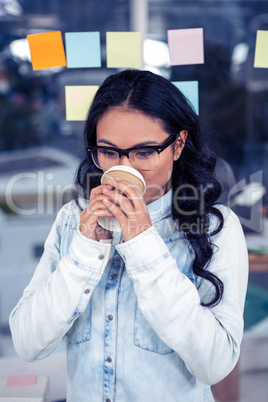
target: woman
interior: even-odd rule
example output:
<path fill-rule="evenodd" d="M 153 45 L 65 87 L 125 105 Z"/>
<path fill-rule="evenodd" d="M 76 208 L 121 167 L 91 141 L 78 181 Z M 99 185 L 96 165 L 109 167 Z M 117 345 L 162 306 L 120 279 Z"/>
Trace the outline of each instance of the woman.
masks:
<path fill-rule="evenodd" d="M 238 360 L 243 331 L 243 310 L 247 281 L 247 253 L 243 233 L 238 219 L 230 209 L 216 203 L 221 191 L 213 172 L 216 160 L 205 144 L 196 114 L 180 91 L 166 79 L 146 71 L 128 70 L 109 76 L 99 89 L 91 106 L 85 126 L 86 154 L 78 170 L 76 181 L 77 199 L 62 207 L 45 245 L 45 251 L 32 279 L 18 304 L 11 314 L 10 322 L 15 348 L 20 356 L 29 361 L 44 358 L 53 352 L 66 334 L 68 342 L 68 368 L 67 395 L 70 402 L 100 401 L 133 402 L 213 401 L 210 384 L 218 382 L 232 370 Z M 112 165 L 119 164 L 134 167 L 142 174 L 146 184 L 146 192 L 143 197 L 138 189 L 121 180 L 110 181 L 107 185 L 100 185 L 100 175 Z M 102 216 L 115 217 L 120 224 L 121 232 L 112 233 L 100 227 L 97 220 Z"/>

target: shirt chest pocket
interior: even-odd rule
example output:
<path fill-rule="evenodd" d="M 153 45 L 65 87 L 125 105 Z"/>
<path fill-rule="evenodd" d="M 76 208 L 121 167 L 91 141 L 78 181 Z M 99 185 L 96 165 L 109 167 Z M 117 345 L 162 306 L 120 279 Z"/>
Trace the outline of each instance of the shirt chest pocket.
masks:
<path fill-rule="evenodd" d="M 136 304 L 135 318 L 134 331 L 134 341 L 135 345 L 141 348 L 149 351 L 161 354 L 166 354 L 171 353 L 174 351 L 166 345 L 159 337 L 148 322 L 144 317 L 137 303 Z"/>
<path fill-rule="evenodd" d="M 77 344 L 89 341 L 91 338 L 91 331 L 92 327 L 91 322 L 91 301 L 90 301 L 86 309 L 74 322 L 72 326 L 68 332 L 67 333 L 67 338 L 69 342 L 73 344 Z"/>

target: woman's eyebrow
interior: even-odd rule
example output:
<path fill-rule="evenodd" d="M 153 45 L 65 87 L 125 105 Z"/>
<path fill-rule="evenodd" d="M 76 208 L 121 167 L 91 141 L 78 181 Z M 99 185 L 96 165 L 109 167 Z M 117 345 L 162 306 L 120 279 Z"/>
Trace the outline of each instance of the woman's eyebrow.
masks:
<path fill-rule="evenodd" d="M 132 147 L 137 147 L 149 145 L 160 145 L 155 141 L 149 140 L 147 141 L 146 141 L 139 143 Z M 103 143 L 111 146 L 117 148 L 117 146 L 108 140 L 104 139 L 101 139 L 96 142 L 101 143 Z"/>

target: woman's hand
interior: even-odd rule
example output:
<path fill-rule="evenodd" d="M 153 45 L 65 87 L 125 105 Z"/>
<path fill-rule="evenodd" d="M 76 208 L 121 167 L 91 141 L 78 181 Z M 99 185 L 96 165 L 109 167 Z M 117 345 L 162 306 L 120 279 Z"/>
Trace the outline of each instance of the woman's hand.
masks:
<path fill-rule="evenodd" d="M 106 187 L 102 190 L 105 197 L 102 202 L 117 220 L 121 226 L 121 230 L 124 241 L 129 240 L 146 230 L 152 225 L 149 213 L 140 190 L 126 181 L 118 179 L 108 181 L 108 183 L 113 189 L 113 190 Z"/>
<path fill-rule="evenodd" d="M 101 227 L 97 222 L 99 217 L 113 217 L 113 214 L 109 211 L 107 207 L 103 202 L 104 197 L 103 191 L 104 189 L 111 190 L 114 188 L 108 185 L 101 185 L 91 190 L 89 203 L 85 209 L 81 212 L 80 217 L 80 232 L 86 237 L 90 239 L 98 241 L 102 239 L 108 239 L 112 237 L 111 232 Z"/>

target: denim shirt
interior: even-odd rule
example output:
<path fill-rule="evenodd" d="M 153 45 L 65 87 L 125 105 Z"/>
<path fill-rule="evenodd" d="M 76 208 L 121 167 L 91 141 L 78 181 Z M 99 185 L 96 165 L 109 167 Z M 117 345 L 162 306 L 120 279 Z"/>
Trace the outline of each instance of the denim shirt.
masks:
<path fill-rule="evenodd" d="M 172 189 L 162 197 L 148 205 L 153 226 L 130 240 L 123 243 L 121 233 L 114 233 L 112 241 L 93 241 L 83 236 L 79 230 L 80 211 L 73 201 L 61 209 L 46 241 L 44 253 L 31 281 L 10 316 L 10 325 L 16 351 L 24 360 L 33 361 L 46 357 L 54 351 L 65 335 L 67 339 L 67 401 L 72 402 L 176 402 L 190 402 L 213 401 L 210 385 L 219 382 L 234 368 L 239 356 L 243 330 L 243 314 L 248 272 L 248 261 L 246 245 L 240 222 L 234 213 L 226 207 L 218 205 L 225 218 L 224 228 L 212 238 L 215 252 L 208 268 L 224 282 L 224 296 L 216 307 L 204 307 L 199 303 L 210 300 L 214 290 L 213 286 L 193 273 L 192 266 L 194 255 L 187 241 L 171 218 Z M 211 230 L 218 226 L 216 217 L 211 217 Z"/>

